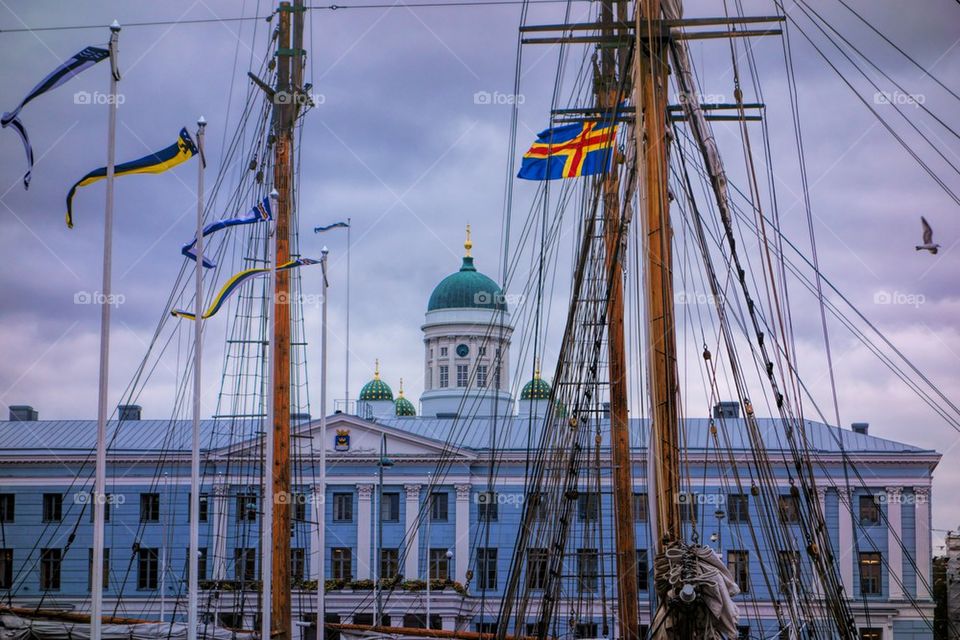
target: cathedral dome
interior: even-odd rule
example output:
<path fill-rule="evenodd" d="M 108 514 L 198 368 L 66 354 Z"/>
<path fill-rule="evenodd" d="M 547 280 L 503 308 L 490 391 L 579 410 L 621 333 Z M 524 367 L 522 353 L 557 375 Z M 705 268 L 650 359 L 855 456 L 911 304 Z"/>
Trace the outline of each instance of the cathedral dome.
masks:
<path fill-rule="evenodd" d="M 377 361 L 375 370 L 374 379 L 366 383 L 361 389 L 359 399 L 361 401 L 394 401 L 393 393 L 390 387 L 380 379 L 379 366 L 379 362 Z"/>
<path fill-rule="evenodd" d="M 444 278 L 436 287 L 431 294 L 428 305 L 428 311 L 443 309 L 476 308 L 503 311 L 507 310 L 500 287 L 489 277 L 477 271 L 471 254 L 472 244 L 468 225 L 465 246 L 466 251 L 460 270 Z"/>
<path fill-rule="evenodd" d="M 398 396 L 395 402 L 396 417 L 411 417 L 416 416 L 416 410 L 412 402 L 404 396 L 403 386 L 403 382 L 401 378 L 400 383 L 400 387 L 398 391 Z"/>

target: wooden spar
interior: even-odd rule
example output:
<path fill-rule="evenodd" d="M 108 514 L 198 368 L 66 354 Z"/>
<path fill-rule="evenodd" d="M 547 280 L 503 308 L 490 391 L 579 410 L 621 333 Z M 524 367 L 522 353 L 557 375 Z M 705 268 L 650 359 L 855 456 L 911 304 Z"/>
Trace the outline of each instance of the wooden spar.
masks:
<path fill-rule="evenodd" d="M 624 327 L 624 295 L 621 247 L 622 243 L 619 175 L 614 157 L 603 183 L 605 246 L 605 272 L 609 280 L 607 311 L 607 323 L 612 483 L 615 520 L 615 536 L 619 637 L 625 640 L 639 640 L 639 608 L 633 504 L 632 462 L 630 453 Z M 600 73 L 596 88 L 599 109 L 613 110 L 621 100 L 618 79 L 616 50 L 609 48 L 601 50 Z M 600 23 L 606 25 L 613 24 L 612 0 L 603 0 Z M 607 36 L 613 36 L 613 28 L 605 27 L 602 32 Z"/>
<path fill-rule="evenodd" d="M 465 640 L 496 640 L 497 633 L 458 631 L 434 629 L 368 625 L 341 623 L 327 623 L 325 628 L 341 631 L 359 631 L 384 634 L 431 638 Z M 537 636 L 522 636 L 506 634 L 504 640 L 538 640 Z M 546 640 L 554 640 L 547 635 Z"/>
<path fill-rule="evenodd" d="M 90 614 L 75 612 L 12 606 L 0 606 L 0 614 L 8 613 L 27 618 L 39 618 L 69 622 L 89 623 L 91 619 Z M 100 621 L 104 624 L 156 624 L 157 620 L 149 620 L 111 616 L 102 616 Z"/>
<path fill-rule="evenodd" d="M 634 70 L 635 103 L 642 111 L 642 130 L 637 133 L 637 157 L 641 165 L 639 172 L 643 229 L 643 253 L 645 261 L 645 301 L 647 324 L 646 358 L 651 399 L 650 476 L 655 492 L 655 549 L 683 539 L 679 509 L 680 481 L 678 395 L 676 375 L 676 345 L 673 301 L 671 239 L 667 177 L 667 51 L 663 39 L 638 37 Z M 639 0 L 636 29 L 638 35 L 659 32 L 660 2 L 652 0 Z"/>

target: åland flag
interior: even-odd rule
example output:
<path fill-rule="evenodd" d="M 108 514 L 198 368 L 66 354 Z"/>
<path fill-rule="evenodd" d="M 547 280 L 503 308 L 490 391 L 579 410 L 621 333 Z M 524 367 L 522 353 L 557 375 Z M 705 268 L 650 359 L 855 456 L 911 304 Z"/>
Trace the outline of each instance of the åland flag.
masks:
<path fill-rule="evenodd" d="M 550 128 L 538 134 L 537 139 L 523 157 L 522 165 L 518 174 L 518 178 L 532 180 L 549 180 L 598 174 L 605 172 L 608 167 L 615 148 L 617 130 L 617 126 L 609 122 L 584 122 Z"/>

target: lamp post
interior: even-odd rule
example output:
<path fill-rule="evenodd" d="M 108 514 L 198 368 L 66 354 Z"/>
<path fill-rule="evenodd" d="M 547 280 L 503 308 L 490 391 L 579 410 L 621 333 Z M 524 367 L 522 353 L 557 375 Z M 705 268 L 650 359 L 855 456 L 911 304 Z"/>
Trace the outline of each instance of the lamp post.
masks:
<path fill-rule="evenodd" d="M 320 423 L 321 428 L 319 496 L 314 495 L 315 500 L 319 500 L 316 509 L 318 522 L 317 527 L 317 585 L 316 640 L 325 640 L 325 507 L 326 485 L 326 448 L 327 444 L 326 423 L 327 377 L 327 306 L 329 285 L 327 276 L 328 250 L 325 245 L 321 251 L 321 263 L 323 282 L 323 293 L 321 319 L 321 371 L 320 375 L 321 413 Z"/>

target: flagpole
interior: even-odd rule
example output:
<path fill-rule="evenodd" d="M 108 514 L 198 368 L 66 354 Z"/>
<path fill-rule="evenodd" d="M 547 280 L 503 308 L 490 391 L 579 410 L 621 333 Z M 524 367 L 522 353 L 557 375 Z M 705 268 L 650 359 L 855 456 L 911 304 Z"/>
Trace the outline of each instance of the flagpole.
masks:
<path fill-rule="evenodd" d="M 352 219 L 348 216 L 347 223 L 347 267 L 346 290 L 346 344 L 345 367 L 345 405 L 344 410 L 348 415 L 350 412 L 349 372 L 350 354 L 350 280 L 351 262 L 350 258 L 351 250 L 351 239 Z"/>
<path fill-rule="evenodd" d="M 103 605 L 103 577 L 106 458 L 106 435 L 109 366 L 109 352 L 112 276 L 112 242 L 115 158 L 115 148 L 118 84 L 120 77 L 117 60 L 120 25 L 115 19 L 109 28 L 111 33 L 109 44 L 111 71 L 108 117 L 106 181 L 101 315 L 99 363 L 98 414 L 95 475 L 93 498 L 94 521 L 93 534 L 93 565 L 92 569 L 90 633 L 91 640 L 101 640 Z"/>
<path fill-rule="evenodd" d="M 327 247 L 323 247 L 321 254 L 321 262 L 323 281 L 323 295 L 321 319 L 321 371 L 320 375 L 321 395 L 321 427 L 319 496 L 314 498 L 320 500 L 316 509 L 318 520 L 317 553 L 319 553 L 318 560 L 317 582 L 318 586 L 317 603 L 317 631 L 315 640 L 325 640 L 325 506 L 326 484 L 326 448 L 327 444 L 326 423 L 327 379 L 327 317 L 328 283 L 327 275 L 328 253 Z"/>
<path fill-rule="evenodd" d="M 190 496 L 189 545 L 188 574 L 188 619 L 187 640 L 196 640 L 198 620 L 199 558 L 200 462 L 201 369 L 202 357 L 202 330 L 204 301 L 203 288 L 203 264 L 204 256 L 203 227 L 204 201 L 204 175 L 205 163 L 204 148 L 205 120 L 202 115 L 197 121 L 198 175 L 196 224 L 195 305 L 192 428 Z"/>
<path fill-rule="evenodd" d="M 274 387 L 275 380 L 274 365 L 277 354 L 274 328 L 276 323 L 275 304 L 277 271 L 276 254 L 277 230 L 274 222 L 273 228 L 268 224 L 269 235 L 267 264 L 270 268 L 268 284 L 268 295 L 264 309 L 269 314 L 268 329 L 269 334 L 268 355 L 267 408 L 263 431 L 264 443 L 264 465 L 263 515 L 261 521 L 261 638 L 267 640 L 271 638 L 272 623 L 273 531 L 274 489 L 274 460 L 275 456 L 273 431 L 274 419 Z M 279 194 L 275 188 L 270 194 L 272 212 L 278 212 Z"/>

